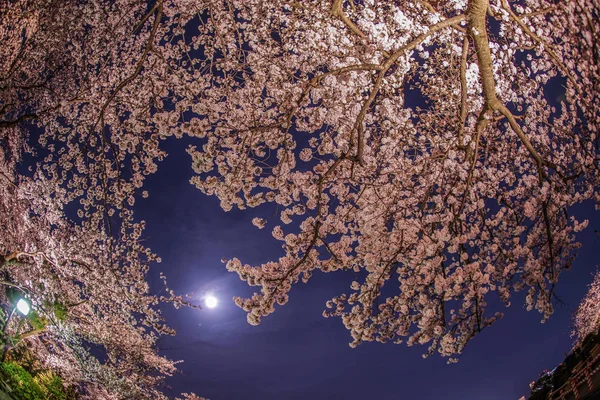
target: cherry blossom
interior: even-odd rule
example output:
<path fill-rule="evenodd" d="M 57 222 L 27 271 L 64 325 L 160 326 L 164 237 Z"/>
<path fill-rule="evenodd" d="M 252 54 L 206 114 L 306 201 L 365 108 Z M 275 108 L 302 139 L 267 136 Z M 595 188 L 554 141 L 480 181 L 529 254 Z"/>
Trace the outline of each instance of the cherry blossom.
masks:
<path fill-rule="evenodd" d="M 592 283 L 589 286 L 588 291 L 580 303 L 574 315 L 574 324 L 571 336 L 575 338 L 575 347 L 581 345 L 586 337 L 591 333 L 596 332 L 600 324 L 600 298 L 600 273 L 597 272 L 594 276 Z"/>
<path fill-rule="evenodd" d="M 82 396 L 95 399 L 166 398 L 160 389 L 165 378 L 175 373 L 177 362 L 158 354 L 157 341 L 161 336 L 175 333 L 162 319 L 158 304 L 190 305 L 187 300 L 166 287 L 163 296 L 151 295 L 146 278 L 150 264 L 161 260 L 141 243 L 145 222 L 137 220 L 133 213 L 135 198 L 149 195 L 141 189 L 145 177 L 156 170 L 157 162 L 166 155 L 158 147 L 159 135 L 134 122 L 143 116 L 124 108 L 120 92 L 141 69 L 140 58 L 146 60 L 161 20 L 161 5 L 157 4 L 148 11 L 146 3 L 126 2 L 111 5 L 107 2 L 22 1 L 1 5 L 0 37 L 5 44 L 0 51 L 0 234 L 0 269 L 3 275 L 2 288 L 15 287 L 44 321 L 42 328 L 19 329 L 18 344 L 26 344 L 44 366 L 59 373 L 66 382 L 76 384 Z M 124 48 L 141 53 L 134 59 L 120 57 Z M 21 322 L 13 321 L 6 331 L 16 335 Z M 132 99 L 127 104 L 147 105 L 146 99 Z M 113 41 L 123 45 L 112 49 L 107 45 Z"/>
<path fill-rule="evenodd" d="M 371 341 L 429 345 L 427 354 L 439 353 L 453 361 L 473 337 L 499 319 L 501 313 L 486 307 L 492 295 L 508 306 L 515 291 L 525 291 L 527 309 L 540 311 L 544 320 L 552 314 L 552 293 L 562 270 L 569 268 L 578 247 L 574 234 L 588 224 L 569 217 L 569 207 L 589 199 L 598 200 L 597 133 L 600 116 L 600 49 L 596 40 L 599 0 L 559 2 L 544 0 L 351 1 L 163 0 L 148 3 L 134 0 L 76 2 L 20 1 L 1 13 L 0 116 L 4 189 L 8 223 L 15 236 L 0 246 L 4 255 L 16 251 L 39 255 L 20 258 L 42 270 L 44 255 L 57 265 L 71 265 L 76 259 L 94 266 L 98 256 L 106 270 L 117 261 L 140 281 L 145 267 L 155 256 L 138 243 L 143 226 L 131 212 L 147 177 L 167 154 L 160 147 L 162 138 L 189 136 L 197 140 L 188 150 L 195 173 L 190 182 L 205 194 L 217 196 L 224 211 L 273 204 L 280 220 L 268 213 L 252 220 L 258 228 L 270 229 L 284 251 L 279 259 L 255 266 L 232 258 L 226 267 L 259 289 L 250 299 L 235 299 L 253 325 L 288 301 L 291 286 L 312 279 L 314 272 L 346 271 L 356 277 L 346 293 L 333 294 L 324 315 L 340 317 L 352 336 L 352 346 Z M 71 233 L 98 246 L 83 250 L 70 240 Z M 32 151 L 41 160 L 30 163 Z"/>
<path fill-rule="evenodd" d="M 274 238 L 282 242 L 283 257 L 260 265 L 247 265 L 235 257 L 226 266 L 261 291 L 235 302 L 248 312 L 248 321 L 253 325 L 288 301 L 291 286 L 312 279 L 314 272 L 353 271 L 358 278 L 346 292 L 333 297 L 323 315 L 340 317 L 352 336 L 352 346 L 371 341 L 429 345 L 427 355 L 437 352 L 453 361 L 471 339 L 503 315 L 486 307 L 493 292 L 508 307 L 514 291 L 526 291 L 526 309 L 540 311 L 543 321 L 553 313 L 553 291 L 561 271 L 570 267 L 578 245 L 574 234 L 588 225 L 567 215 L 571 205 L 597 197 L 597 128 L 600 116 L 598 44 L 593 41 L 600 4 L 596 1 L 564 2 L 536 1 L 443 1 L 439 2 L 339 1 L 302 2 L 215 2 L 200 8 L 200 35 L 185 40 L 198 40 L 201 53 L 193 61 L 213 72 L 202 76 L 179 62 L 178 75 L 197 98 L 190 106 L 202 129 L 190 133 L 205 144 L 189 149 L 197 175 L 191 181 L 204 193 L 218 197 L 224 210 L 276 203 L 281 223 L 269 219 Z M 565 86 L 564 96 L 551 98 L 552 87 Z M 262 228 L 264 220 L 254 219 L 254 224 Z"/>

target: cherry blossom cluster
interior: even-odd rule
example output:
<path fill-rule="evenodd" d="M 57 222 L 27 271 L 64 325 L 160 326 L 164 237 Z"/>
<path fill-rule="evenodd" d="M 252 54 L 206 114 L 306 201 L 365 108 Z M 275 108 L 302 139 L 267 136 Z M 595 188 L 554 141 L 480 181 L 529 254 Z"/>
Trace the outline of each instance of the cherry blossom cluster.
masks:
<path fill-rule="evenodd" d="M 352 335 L 352 347 L 365 341 L 428 344 L 427 355 L 437 352 L 453 361 L 471 339 L 503 315 L 487 307 L 491 295 L 509 306 L 513 292 L 525 291 L 527 309 L 540 311 L 543 321 L 551 315 L 554 287 L 562 270 L 570 267 L 578 246 L 574 235 L 588 224 L 569 215 L 570 206 L 597 197 L 597 127 L 600 120 L 598 44 L 593 42 L 600 5 L 597 0 L 562 3 L 543 1 L 472 0 L 427 2 L 353 1 L 272 2 L 236 1 L 198 6 L 200 34 L 181 32 L 180 50 L 192 42 L 191 60 L 173 69 L 197 98 L 190 105 L 190 133 L 202 143 L 189 149 L 196 175 L 191 181 L 204 193 L 218 197 L 224 210 L 276 203 L 280 221 L 256 217 L 252 224 L 272 230 L 274 239 L 282 242 L 283 256 L 261 265 L 248 265 L 234 257 L 226 266 L 260 291 L 235 303 L 248 312 L 248 321 L 253 325 L 287 302 L 291 286 L 311 278 L 315 272 L 353 271 L 357 278 L 347 292 L 333 297 L 323 315 L 340 317 Z M 557 99 L 549 93 L 560 84 L 567 89 Z M 213 73 L 197 76 L 198 65 Z M 174 85 L 173 96 L 185 97 Z"/>
<path fill-rule="evenodd" d="M 393 1 L 312 0 L 308 1 L 209 0 L 87 1 L 23 1 L 3 13 L 0 36 L 7 45 L 0 49 L 0 125 L 1 161 L 7 215 L 5 225 L 15 238 L 1 243 L 1 252 L 42 253 L 57 265 L 72 265 L 75 259 L 100 271 L 130 271 L 124 281 L 143 292 L 145 267 L 156 257 L 138 242 L 144 225 L 132 213 L 136 198 L 147 196 L 142 183 L 166 155 L 160 146 L 163 138 L 190 136 L 197 141 L 188 150 L 195 173 L 190 182 L 205 194 L 217 196 L 224 211 L 271 204 L 279 216 L 275 220 L 267 214 L 252 219 L 257 228 L 270 230 L 283 249 L 280 259 L 250 266 L 235 258 L 225 266 L 259 290 L 249 299 L 235 299 L 253 325 L 287 302 L 292 285 L 310 280 L 315 272 L 344 271 L 355 278 L 346 293 L 333 294 L 324 315 L 340 317 L 352 336 L 352 347 L 366 341 L 419 343 L 453 361 L 475 335 L 498 320 L 502 313 L 487 308 L 492 295 L 508 306 L 514 292 L 524 291 L 527 309 L 540 311 L 544 320 L 552 314 L 552 296 L 561 271 L 570 267 L 578 244 L 574 235 L 588 224 L 569 215 L 570 206 L 588 200 L 598 201 L 598 128 L 600 120 L 600 49 L 597 39 L 600 1 L 499 0 Z M 20 173 L 34 151 L 38 158 L 28 175 Z M 46 268 L 42 256 L 25 258 L 28 264 Z M 70 277 L 88 273 L 82 265 Z M 172 292 L 169 301 L 186 304 Z"/>
<path fill-rule="evenodd" d="M 82 396 L 98 399 L 166 398 L 160 389 L 165 377 L 175 374 L 177 362 L 160 355 L 157 348 L 158 337 L 175 333 L 162 319 L 158 304 L 190 305 L 185 298 L 166 288 L 166 296 L 152 296 L 146 278 L 150 264 L 161 260 L 141 242 L 145 224 L 134 217 L 133 208 L 136 198 L 149 195 L 142 188 L 145 177 L 156 171 L 157 163 L 167 154 L 159 148 L 159 135 L 145 114 L 151 112 L 151 96 L 133 96 L 127 90 L 135 88 L 137 75 L 147 61 L 164 14 L 161 2 L 151 6 L 141 1 L 104 2 L 48 1 L 15 1 L 0 6 L 0 38 L 4 44 L 0 51 L 0 269 L 3 275 L 2 288 L 13 287 L 29 300 L 44 322 L 44 327 L 19 332 L 19 343 L 24 343 L 36 354 L 43 366 L 61 374 L 67 383 L 77 384 Z M 102 363 L 87 349 L 91 345 L 106 355 Z M 7 330 L 16 334 L 17 326 L 10 325 Z"/>
<path fill-rule="evenodd" d="M 585 338 L 590 334 L 596 332 L 600 326 L 600 273 L 597 272 L 594 276 L 592 283 L 589 286 L 588 291 L 578 306 L 574 315 L 573 328 L 571 336 L 575 338 L 574 346 L 576 347 L 582 344 Z"/>

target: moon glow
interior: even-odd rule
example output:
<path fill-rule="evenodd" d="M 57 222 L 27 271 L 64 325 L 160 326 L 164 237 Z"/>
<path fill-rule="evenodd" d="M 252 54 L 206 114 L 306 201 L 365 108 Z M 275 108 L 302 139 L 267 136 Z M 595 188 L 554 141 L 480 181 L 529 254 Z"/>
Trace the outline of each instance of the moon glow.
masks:
<path fill-rule="evenodd" d="M 205 305 L 209 308 L 215 308 L 218 304 L 218 299 L 215 297 L 211 295 L 210 295 L 205 298 Z"/>

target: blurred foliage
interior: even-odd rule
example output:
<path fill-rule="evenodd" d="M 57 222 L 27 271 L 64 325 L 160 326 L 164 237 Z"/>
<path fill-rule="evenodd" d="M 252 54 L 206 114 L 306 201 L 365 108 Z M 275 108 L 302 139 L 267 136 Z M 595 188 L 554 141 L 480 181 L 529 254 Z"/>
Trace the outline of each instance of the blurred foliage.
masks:
<path fill-rule="evenodd" d="M 33 329 L 38 330 L 43 329 L 48 324 L 48 320 L 37 312 L 36 310 L 31 310 L 27 317 L 26 317 Z"/>
<path fill-rule="evenodd" d="M 55 374 L 51 371 L 44 371 L 35 376 L 34 380 L 42 389 L 46 397 L 45 398 L 49 400 L 67 400 L 67 394 L 64 388 L 62 380 L 59 376 Z"/>
<path fill-rule="evenodd" d="M 45 400 L 46 397 L 41 387 L 26 370 L 19 365 L 13 362 L 9 362 L 0 364 L 0 375 L 11 390 L 11 395 L 17 399 L 22 400 Z"/>
<path fill-rule="evenodd" d="M 21 342 L 14 346 L 10 351 L 9 355 L 11 360 L 16 362 L 27 370 L 34 374 L 39 371 L 43 371 L 43 365 L 39 361 L 29 349 L 25 343 Z"/>
<path fill-rule="evenodd" d="M 6 323 L 8 316 L 4 309 L 0 307 L 0 329 L 4 327 Z"/>
<path fill-rule="evenodd" d="M 25 368 L 14 362 L 0 363 L 0 377 L 9 389 L 11 396 L 18 400 L 75 400 L 75 390 L 71 387 L 65 388 L 61 377 L 50 371 L 42 371 L 33 377 Z"/>
<path fill-rule="evenodd" d="M 58 320 L 62 322 L 62 321 L 66 320 L 68 314 L 67 307 L 62 303 L 58 301 L 54 301 L 52 308 L 55 316 Z"/>

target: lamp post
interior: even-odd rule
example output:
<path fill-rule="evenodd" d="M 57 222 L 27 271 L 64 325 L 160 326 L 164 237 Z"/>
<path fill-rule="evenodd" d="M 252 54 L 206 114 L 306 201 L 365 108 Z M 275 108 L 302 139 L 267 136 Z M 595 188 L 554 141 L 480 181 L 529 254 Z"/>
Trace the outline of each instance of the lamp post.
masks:
<path fill-rule="evenodd" d="M 30 311 L 30 306 L 28 302 L 21 297 L 17 302 L 14 308 L 13 308 L 2 329 L 2 337 L 5 341 L 1 359 L 1 362 L 4 363 L 8 350 L 8 348 L 5 331 L 12 317 L 17 309 L 23 316 L 27 316 Z"/>

